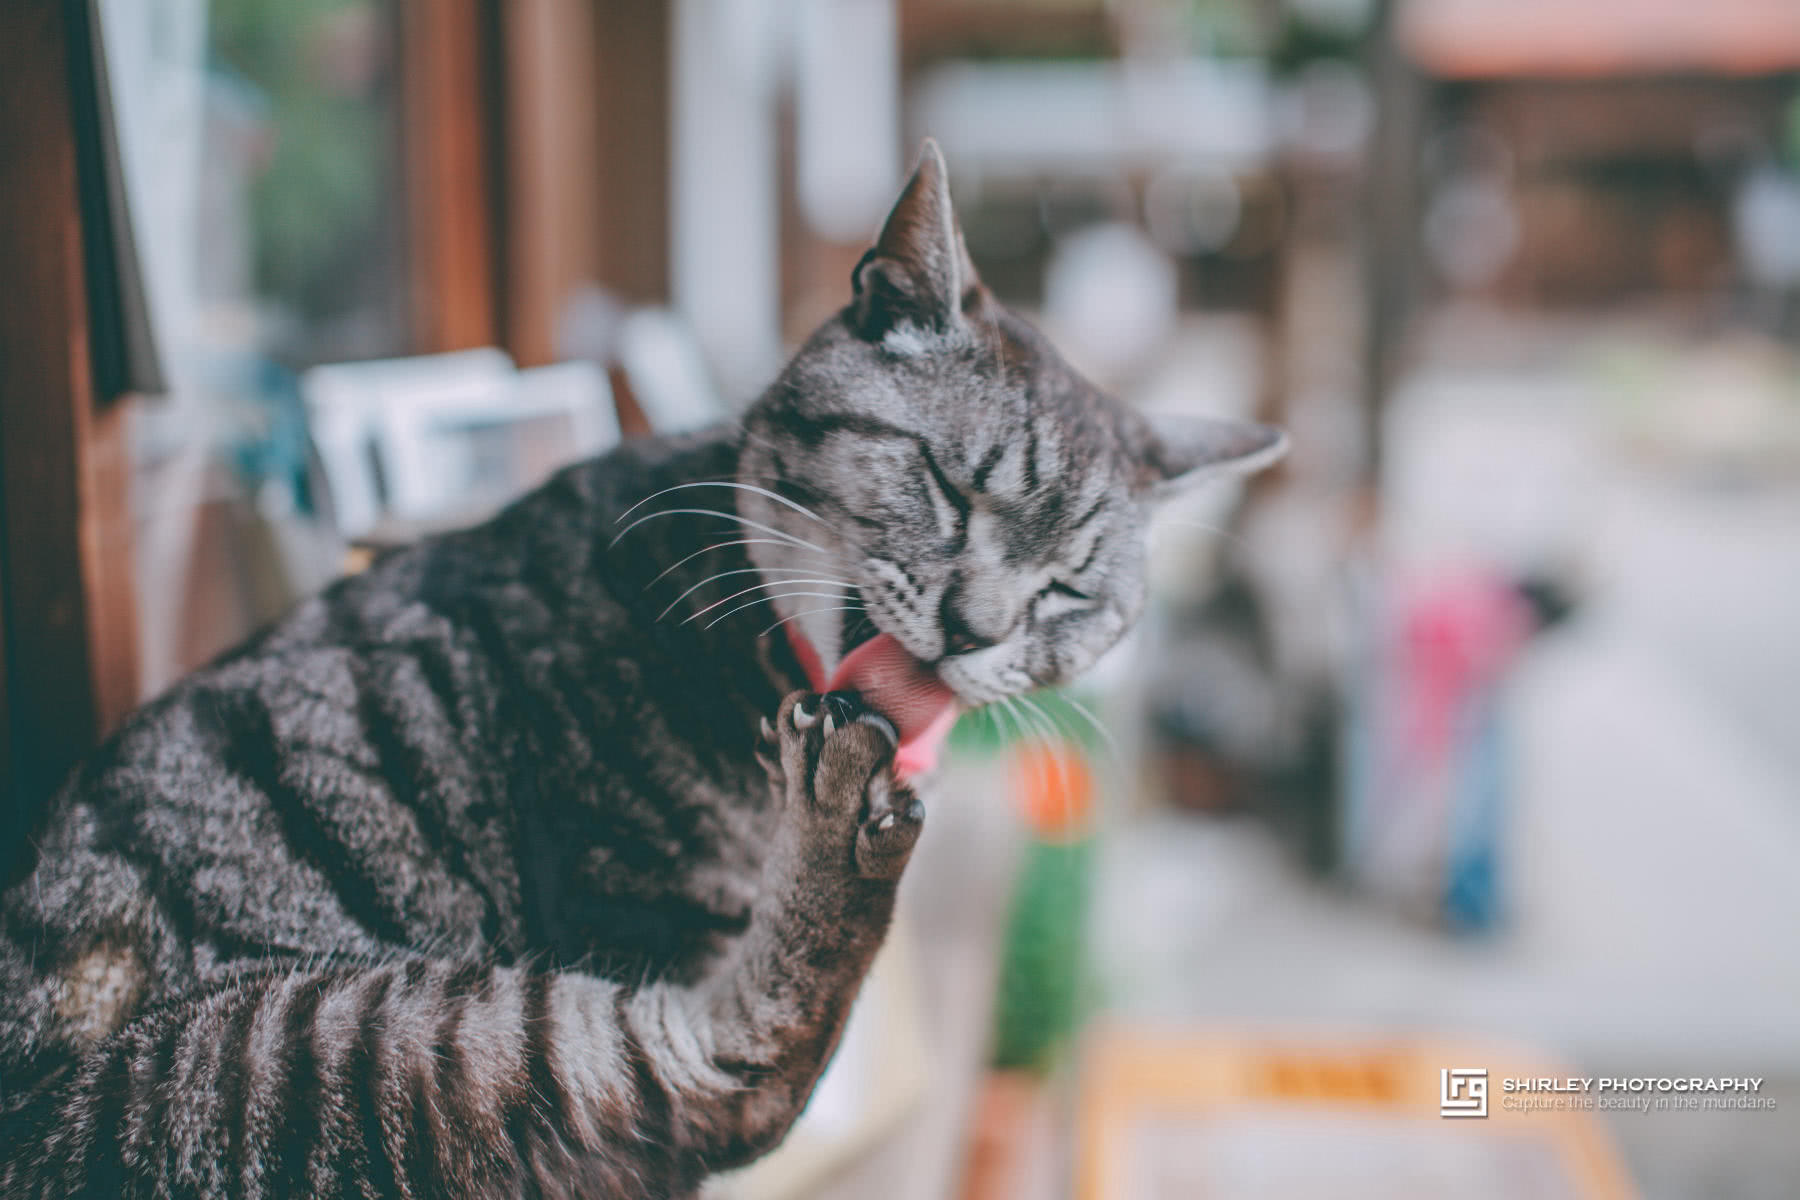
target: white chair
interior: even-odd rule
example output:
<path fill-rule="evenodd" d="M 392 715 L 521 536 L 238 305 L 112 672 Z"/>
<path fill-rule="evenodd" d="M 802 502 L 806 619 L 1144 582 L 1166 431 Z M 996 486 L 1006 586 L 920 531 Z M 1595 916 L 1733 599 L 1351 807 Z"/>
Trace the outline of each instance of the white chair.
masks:
<path fill-rule="evenodd" d="M 301 389 L 333 519 L 345 538 L 364 539 L 385 522 L 425 527 L 472 519 L 528 488 L 565 463 L 606 451 L 620 439 L 617 418 L 605 374 L 589 363 L 569 363 L 520 372 L 499 349 L 481 349 L 438 355 L 318 367 L 302 376 Z"/>

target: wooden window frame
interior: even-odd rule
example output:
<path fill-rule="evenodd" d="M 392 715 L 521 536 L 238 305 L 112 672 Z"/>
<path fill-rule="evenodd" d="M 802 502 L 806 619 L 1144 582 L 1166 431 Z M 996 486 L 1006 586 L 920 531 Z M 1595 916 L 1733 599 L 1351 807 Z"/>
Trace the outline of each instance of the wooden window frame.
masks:
<path fill-rule="evenodd" d="M 20 0 L 0 7 L 0 89 L 8 117 L 0 127 L 0 262 L 5 264 L 6 286 L 0 289 L 0 614 L 0 662 L 5 670 L 0 700 L 0 769 L 7 795 L 0 821 L 0 845 L 16 848 L 37 807 L 73 765 L 137 700 L 137 615 L 131 575 L 127 403 L 97 387 L 95 366 L 112 348 L 96 347 L 93 296 L 95 229 L 93 197 L 103 184 L 94 175 L 93 107 L 90 33 L 86 0 Z"/>
<path fill-rule="evenodd" d="M 104 102 L 94 74 L 91 0 L 18 0 L 0 6 L 0 94 L 8 117 L 0 127 L 0 261 L 7 275 L 0 297 L 0 849 L 8 870 L 42 804 L 69 770 L 139 703 L 138 613 L 133 583 L 129 396 L 123 393 L 118 310 L 109 304 L 111 238 L 97 114 Z M 423 353 L 499 342 L 498 140 L 499 0 L 398 0 L 412 348 Z"/>
<path fill-rule="evenodd" d="M 0 253 L 7 280 L 0 296 L 0 848 L 17 846 L 44 798 L 139 701 L 138 613 L 132 570 L 131 468 L 120 312 L 111 302 L 118 247 L 108 231 L 104 158 L 98 151 L 102 94 L 93 77 L 93 0 L 12 0 L 0 7 Z M 666 301 L 670 0 L 397 0 L 409 301 L 415 353 L 501 344 L 525 365 L 551 358 L 555 306 L 572 279 L 595 278 L 635 303 Z M 572 116 L 558 105 L 558 88 L 586 109 Z"/>

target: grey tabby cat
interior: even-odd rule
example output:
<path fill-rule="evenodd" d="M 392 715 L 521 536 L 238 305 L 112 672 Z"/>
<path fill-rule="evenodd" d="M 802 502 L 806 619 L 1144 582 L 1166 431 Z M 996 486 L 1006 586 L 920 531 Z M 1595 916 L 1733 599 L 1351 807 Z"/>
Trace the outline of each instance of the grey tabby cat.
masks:
<path fill-rule="evenodd" d="M 907 705 L 950 711 L 1073 677 L 1123 633 L 1142 601 L 1141 531 L 1152 496 L 1221 467 L 1271 457 L 1280 435 L 1224 422 L 1158 428 L 1100 395 L 979 284 L 953 220 L 942 161 L 929 145 L 875 247 L 856 270 L 854 301 L 808 342 L 737 428 L 636 444 L 565 472 L 485 525 L 388 554 L 142 709 L 72 776 L 37 829 L 34 860 L 0 905 L 0 1195 L 22 1196 L 676 1196 L 776 1145 L 811 1093 L 884 931 L 924 810 L 894 767 L 897 742 L 931 740 Z M 857 649 L 879 645 L 852 691 L 817 694 Z M 883 671 L 907 684 L 883 704 Z"/>

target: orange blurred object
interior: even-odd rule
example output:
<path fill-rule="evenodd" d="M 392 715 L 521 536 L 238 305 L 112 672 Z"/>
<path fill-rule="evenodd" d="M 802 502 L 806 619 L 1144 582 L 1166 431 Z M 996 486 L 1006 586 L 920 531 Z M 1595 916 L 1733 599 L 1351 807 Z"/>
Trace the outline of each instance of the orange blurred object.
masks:
<path fill-rule="evenodd" d="M 1084 754 L 1076 747 L 1066 744 L 1036 744 L 1015 748 L 1010 772 L 1013 791 L 1026 822 L 1038 836 L 1051 840 L 1071 840 L 1084 834 L 1089 828 L 1094 790 L 1092 773 Z"/>
<path fill-rule="evenodd" d="M 1448 78 L 1556 77 L 1577 78 L 1673 73 L 1770 74 L 1800 67 L 1800 26 L 1793 0 L 1494 0 L 1409 0 L 1399 15 L 1400 38 L 1414 58 L 1431 73 Z"/>
<path fill-rule="evenodd" d="M 969 1153 L 962 1184 L 961 1200 L 1007 1200 L 1022 1193 L 1021 1181 L 1028 1170 L 1031 1127 L 1047 1101 L 1044 1081 L 1029 1071 L 990 1071 L 980 1085 L 971 1122 Z"/>

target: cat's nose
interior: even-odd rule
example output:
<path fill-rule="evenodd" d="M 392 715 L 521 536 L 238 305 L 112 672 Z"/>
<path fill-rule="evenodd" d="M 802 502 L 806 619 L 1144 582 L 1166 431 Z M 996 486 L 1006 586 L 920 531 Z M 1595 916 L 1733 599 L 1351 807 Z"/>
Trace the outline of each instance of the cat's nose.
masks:
<path fill-rule="evenodd" d="M 947 655 L 957 655 L 971 652 L 996 644 L 992 641 L 983 638 L 959 623 L 954 625 L 945 624 L 945 646 Z"/>
<path fill-rule="evenodd" d="M 990 610 L 996 607 L 975 602 L 966 590 L 957 585 L 945 590 L 940 607 L 940 621 L 944 636 L 946 655 L 959 655 L 986 648 L 1003 640 L 1015 622 L 1010 614 Z"/>

